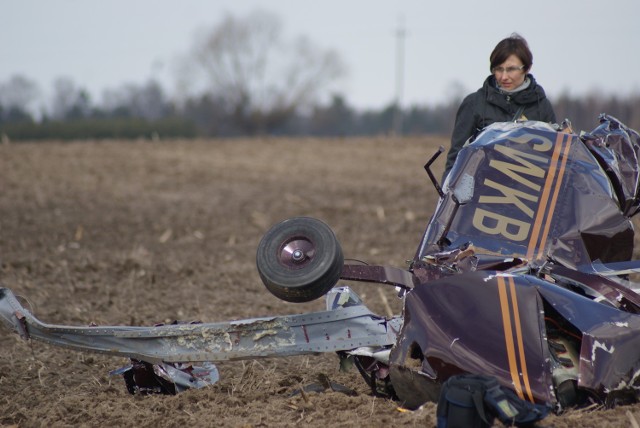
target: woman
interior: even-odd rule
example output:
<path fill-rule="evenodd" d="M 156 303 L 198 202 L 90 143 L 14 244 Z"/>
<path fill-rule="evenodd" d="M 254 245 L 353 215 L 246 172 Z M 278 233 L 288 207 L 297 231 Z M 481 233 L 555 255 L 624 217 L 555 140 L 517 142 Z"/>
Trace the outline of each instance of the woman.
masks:
<path fill-rule="evenodd" d="M 451 147 L 448 153 L 443 180 L 447 176 L 456 159 L 458 153 L 468 139 L 474 137 L 481 130 L 492 123 L 519 120 L 534 120 L 552 123 L 556 123 L 556 118 L 551 104 L 547 98 L 542 87 L 537 84 L 533 76 L 529 72 L 531 68 L 533 56 L 525 39 L 515 33 L 497 44 L 490 56 L 490 69 L 492 74 L 485 80 L 482 88 L 466 97 L 461 104 L 457 112 L 455 126 L 452 134 Z"/>

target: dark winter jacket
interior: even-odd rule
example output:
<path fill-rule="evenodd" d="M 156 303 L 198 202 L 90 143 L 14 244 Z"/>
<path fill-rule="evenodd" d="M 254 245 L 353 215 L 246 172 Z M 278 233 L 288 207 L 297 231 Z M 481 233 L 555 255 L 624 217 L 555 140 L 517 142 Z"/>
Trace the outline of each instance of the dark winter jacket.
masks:
<path fill-rule="evenodd" d="M 443 180 L 453 165 L 459 151 L 470 137 L 474 137 L 481 130 L 492 123 L 512 121 L 520 106 L 524 106 L 523 114 L 517 119 L 541 121 L 551 123 L 556 123 L 556 118 L 551 104 L 547 98 L 542 87 L 536 84 L 533 74 L 526 75 L 530 81 L 529 87 L 521 91 L 509 94 L 501 92 L 497 87 L 495 77 L 491 75 L 485 81 L 482 88 L 466 97 L 461 104 L 458 110 L 451 141 L 451 147 L 448 153 Z"/>

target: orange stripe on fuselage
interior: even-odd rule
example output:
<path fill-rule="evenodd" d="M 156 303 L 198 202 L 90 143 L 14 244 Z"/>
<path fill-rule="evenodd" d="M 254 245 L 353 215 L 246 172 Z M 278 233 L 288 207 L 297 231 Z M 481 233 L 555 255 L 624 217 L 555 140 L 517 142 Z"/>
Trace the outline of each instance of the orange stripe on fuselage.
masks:
<path fill-rule="evenodd" d="M 563 177 L 566 170 L 566 165 L 568 157 L 568 153 L 571 147 L 571 136 L 566 134 L 565 134 L 568 140 L 565 145 L 562 152 L 562 159 L 560 168 L 558 172 L 553 196 L 547 217 L 547 219 L 542 236 L 540 246 L 539 244 L 537 258 L 539 259 L 543 257 L 550 227 L 557 201 L 560 189 L 562 186 Z"/>
<path fill-rule="evenodd" d="M 513 338 L 513 333 L 511 325 L 511 319 L 509 305 L 505 280 L 503 276 L 498 276 L 497 279 L 500 304 L 502 316 L 505 340 L 509 369 L 514 387 L 515 391 L 520 398 L 524 399 L 523 393 L 518 370 L 515 348 L 515 344 Z"/>
<path fill-rule="evenodd" d="M 515 284 L 513 277 L 508 277 L 509 290 L 511 295 L 511 300 L 514 318 L 514 324 L 516 332 L 516 336 L 519 353 L 520 364 L 524 386 L 529 401 L 534 402 L 533 396 L 529 380 L 524 347 L 522 330 L 519 313 L 519 310 L 516 293 Z"/>
<path fill-rule="evenodd" d="M 535 219 L 527 251 L 527 259 L 532 259 L 534 255 L 535 251 L 538 247 L 538 241 L 543 224 L 550 194 L 554 184 L 558 162 L 562 151 L 563 141 L 566 134 L 558 133 L 555 144 L 554 151 L 552 155 L 551 163 L 548 170 L 547 175 Z"/>

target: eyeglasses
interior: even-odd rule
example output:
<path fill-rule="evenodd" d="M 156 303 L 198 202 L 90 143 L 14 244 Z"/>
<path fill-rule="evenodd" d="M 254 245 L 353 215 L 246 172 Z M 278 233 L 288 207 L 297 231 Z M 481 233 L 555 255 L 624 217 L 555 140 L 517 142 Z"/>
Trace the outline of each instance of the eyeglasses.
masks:
<path fill-rule="evenodd" d="M 520 66 L 511 66 L 504 68 L 506 67 L 494 67 L 491 71 L 495 74 L 501 74 L 505 73 L 511 75 L 524 69 L 524 65 Z"/>

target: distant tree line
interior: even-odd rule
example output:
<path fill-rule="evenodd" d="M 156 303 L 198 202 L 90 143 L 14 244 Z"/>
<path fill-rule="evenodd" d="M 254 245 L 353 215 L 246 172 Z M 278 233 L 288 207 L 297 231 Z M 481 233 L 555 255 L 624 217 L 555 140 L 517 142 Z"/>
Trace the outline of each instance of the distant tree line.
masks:
<path fill-rule="evenodd" d="M 559 96 L 551 99 L 556 113 L 557 120 L 561 121 L 566 118 L 570 120 L 573 126 L 574 130 L 590 131 L 597 126 L 597 117 L 602 113 L 606 113 L 615 117 L 620 120 L 629 127 L 640 132 L 640 94 L 632 94 L 625 97 L 621 97 L 613 95 L 606 95 L 596 91 L 582 96 L 571 96 L 567 94 L 562 94 Z"/>
<path fill-rule="evenodd" d="M 435 105 L 399 106 L 393 103 L 381 109 L 359 110 L 350 105 L 347 98 L 331 87 L 345 72 L 346 68 L 336 51 L 322 49 L 306 38 L 284 39 L 281 34 L 282 25 L 278 18 L 268 13 L 257 11 L 240 18 L 229 15 L 222 18 L 219 23 L 200 37 L 185 57 L 179 82 L 180 96 L 169 96 L 159 83 L 152 80 L 142 85 L 128 84 L 104 92 L 100 104 L 93 101 L 87 91 L 68 78 L 62 77 L 54 81 L 49 107 L 33 107 L 43 94 L 37 84 L 25 76 L 15 75 L 5 82 L 0 82 L 0 139 L 5 140 L 32 140 L 69 139 L 230 137 L 262 135 L 359 136 L 382 135 L 399 132 L 404 135 L 433 134 L 447 135 L 451 133 L 460 99 L 457 95 L 445 102 Z M 558 120 L 570 119 L 575 130 L 588 131 L 596 127 L 598 115 L 604 112 L 614 116 L 632 128 L 640 130 L 640 93 L 624 97 L 608 96 L 595 92 L 577 97 L 564 94 L 552 99 Z M 394 121 L 399 114 L 402 120 L 399 129 Z M 321 95 L 335 93 L 327 99 Z"/>
<path fill-rule="evenodd" d="M 73 89 L 75 96 L 53 105 L 57 107 L 37 118 L 21 103 L 7 103 L 0 95 L 0 137 L 7 141 L 38 140 L 107 139 L 223 137 L 253 136 L 257 135 L 296 136 L 302 135 L 332 137 L 385 135 L 392 133 L 397 105 L 391 104 L 382 109 L 358 110 L 350 105 L 345 97 L 337 94 L 324 104 L 313 105 L 305 111 L 290 110 L 284 111 L 265 110 L 264 117 L 254 117 L 235 110 L 229 110 L 225 101 L 208 94 L 189 98 L 180 104 L 168 98 L 157 83 L 151 82 L 139 87 L 129 85 L 111 93 L 101 105 L 93 104 L 86 91 Z M 594 94 L 582 96 L 562 95 L 552 100 L 559 121 L 567 118 L 572 122 L 574 129 L 588 131 L 596 127 L 598 114 L 605 112 L 616 117 L 633 129 L 640 130 L 640 95 L 624 98 Z M 450 135 L 460 99 L 453 99 L 449 102 L 437 105 L 415 105 L 401 109 L 402 117 L 401 134 L 406 135 L 435 134 Z"/>

